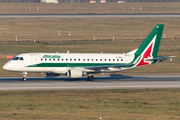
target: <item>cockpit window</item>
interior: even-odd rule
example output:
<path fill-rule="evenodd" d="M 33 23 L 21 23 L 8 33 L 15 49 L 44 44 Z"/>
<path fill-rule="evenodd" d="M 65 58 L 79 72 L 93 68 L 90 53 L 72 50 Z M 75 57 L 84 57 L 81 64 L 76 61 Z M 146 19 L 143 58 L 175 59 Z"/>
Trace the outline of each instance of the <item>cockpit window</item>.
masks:
<path fill-rule="evenodd" d="M 19 60 L 23 60 L 23 57 L 19 57 Z"/>
<path fill-rule="evenodd" d="M 19 58 L 20 57 L 15 57 L 11 60 L 18 60 Z"/>
<path fill-rule="evenodd" d="M 23 60 L 23 57 L 15 57 L 11 60 Z"/>

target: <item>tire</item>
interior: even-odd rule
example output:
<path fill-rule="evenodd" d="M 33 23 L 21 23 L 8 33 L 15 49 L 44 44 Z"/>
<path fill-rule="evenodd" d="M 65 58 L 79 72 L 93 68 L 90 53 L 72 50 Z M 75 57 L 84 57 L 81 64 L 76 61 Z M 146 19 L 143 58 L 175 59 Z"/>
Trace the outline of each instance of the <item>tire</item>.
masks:
<path fill-rule="evenodd" d="M 92 76 L 89 76 L 89 81 L 94 81 L 94 76 L 90 75 Z"/>
<path fill-rule="evenodd" d="M 28 79 L 26 78 L 22 78 L 23 81 L 26 81 Z"/>
<path fill-rule="evenodd" d="M 90 81 L 90 77 L 88 76 L 87 75 L 87 80 Z"/>

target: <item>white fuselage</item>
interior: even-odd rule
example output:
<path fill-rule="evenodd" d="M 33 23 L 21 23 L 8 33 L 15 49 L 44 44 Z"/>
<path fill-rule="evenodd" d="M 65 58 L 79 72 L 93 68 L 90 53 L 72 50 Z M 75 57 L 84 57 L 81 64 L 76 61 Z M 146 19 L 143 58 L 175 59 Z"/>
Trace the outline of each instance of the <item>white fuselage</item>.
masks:
<path fill-rule="evenodd" d="M 51 72 L 59 74 L 66 74 L 69 69 L 76 68 L 80 69 L 87 72 L 111 72 L 124 70 L 128 68 L 125 68 L 123 69 L 118 67 L 116 68 L 101 69 L 97 71 L 93 70 L 85 69 L 85 67 L 95 66 L 112 65 L 123 64 L 130 63 L 134 57 L 134 55 L 132 54 L 108 54 L 80 53 L 22 53 L 24 54 L 17 55 L 13 61 L 13 59 L 6 63 L 3 67 L 5 70 L 21 72 Z"/>

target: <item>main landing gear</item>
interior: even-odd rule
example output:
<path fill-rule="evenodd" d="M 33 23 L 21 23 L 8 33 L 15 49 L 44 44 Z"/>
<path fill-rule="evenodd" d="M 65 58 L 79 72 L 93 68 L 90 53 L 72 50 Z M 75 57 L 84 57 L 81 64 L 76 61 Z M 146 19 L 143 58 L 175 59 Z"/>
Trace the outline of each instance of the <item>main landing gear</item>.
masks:
<path fill-rule="evenodd" d="M 94 76 L 92 75 L 88 76 L 87 75 L 87 80 L 90 81 L 94 81 Z"/>
<path fill-rule="evenodd" d="M 25 81 L 27 80 L 27 72 L 22 72 L 23 76 L 22 80 Z"/>

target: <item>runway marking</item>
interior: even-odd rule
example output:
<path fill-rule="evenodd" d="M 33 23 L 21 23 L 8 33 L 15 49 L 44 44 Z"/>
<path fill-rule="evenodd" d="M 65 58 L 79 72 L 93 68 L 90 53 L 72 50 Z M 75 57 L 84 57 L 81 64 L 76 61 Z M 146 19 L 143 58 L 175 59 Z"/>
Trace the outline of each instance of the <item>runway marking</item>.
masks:
<path fill-rule="evenodd" d="M 172 88 L 180 87 L 180 85 L 143 85 L 145 86 L 141 85 L 143 86 L 77 86 L 61 87 L 12 87 L 14 86 L 3 88 L 1 86 L 0 90 L 33 90 L 31 89 L 36 90 L 34 89 L 38 90 L 51 89 L 103 89 L 101 88 L 105 89 L 104 88 L 108 89 L 117 88 L 164 88 L 171 87 L 169 88 L 174 87 Z"/>

